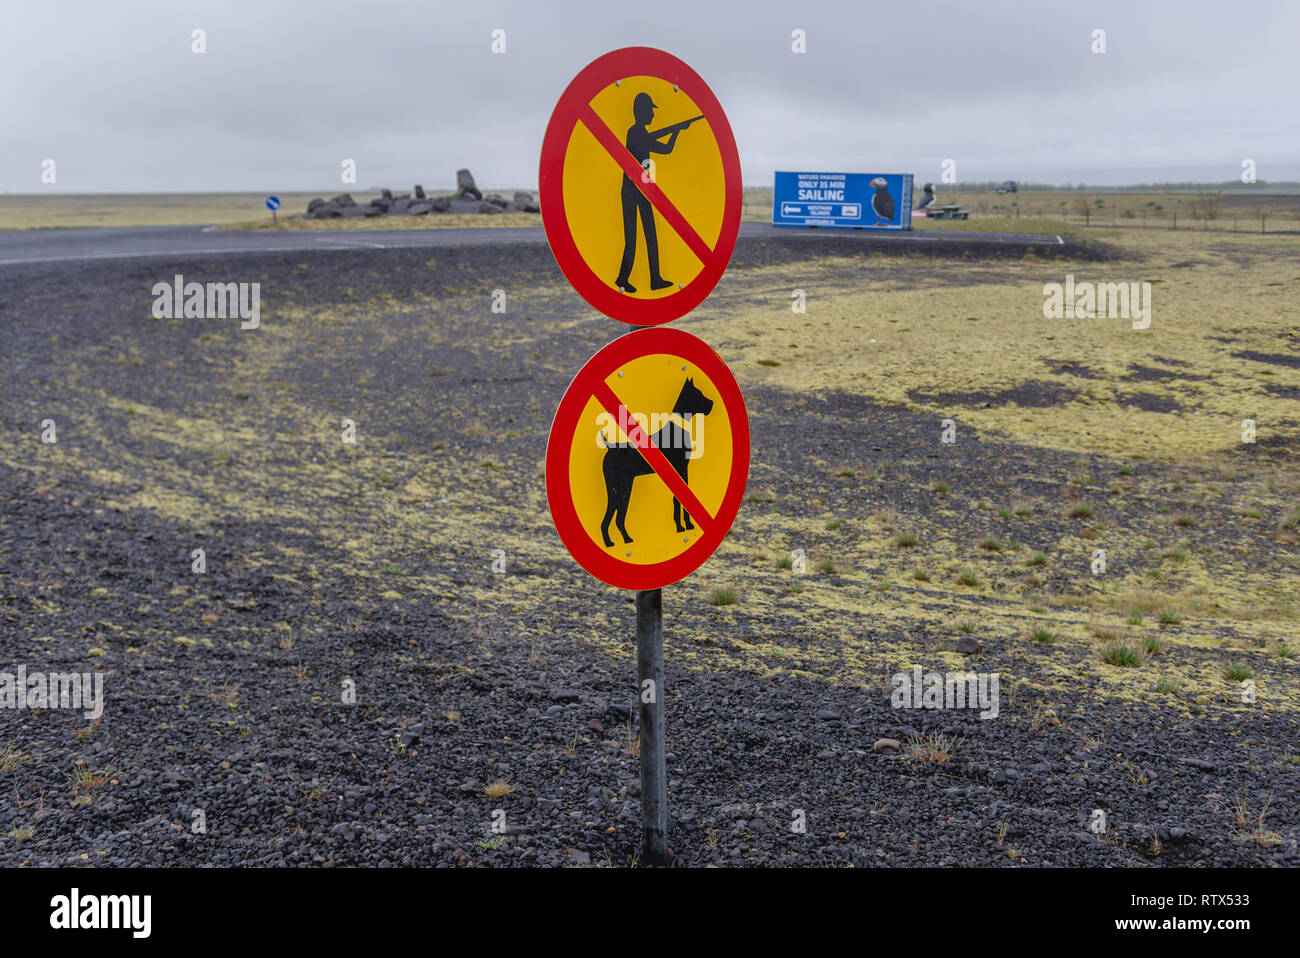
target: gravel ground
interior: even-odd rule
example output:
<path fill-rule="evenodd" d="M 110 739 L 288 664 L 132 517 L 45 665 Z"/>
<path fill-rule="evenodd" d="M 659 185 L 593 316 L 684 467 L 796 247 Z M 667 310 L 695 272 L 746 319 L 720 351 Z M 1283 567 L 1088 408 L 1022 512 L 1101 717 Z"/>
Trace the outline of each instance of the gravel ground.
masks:
<path fill-rule="evenodd" d="M 550 416 L 570 375 L 618 329 L 587 311 L 564 286 L 544 246 L 423 251 L 304 253 L 174 264 L 134 261 L 0 272 L 0 338 L 9 382 L 0 410 L 9 450 L 0 462 L 1 669 L 105 672 L 106 709 L 96 722 L 69 710 L 0 710 L 0 865 L 534 866 L 635 864 L 639 817 L 632 597 L 592 583 L 563 552 L 545 514 L 540 468 Z M 979 541 L 992 519 L 974 506 L 1012 472 L 1050 487 L 1081 458 L 986 436 L 960 446 L 959 461 L 935 462 L 932 415 L 832 390 L 808 395 L 743 382 L 754 434 L 753 494 L 731 539 L 699 575 L 665 591 L 670 842 L 675 865 L 1297 866 L 1297 692 L 1292 659 L 1250 651 L 1259 687 L 1281 689 L 1261 707 L 1245 706 L 1226 683 L 1177 699 L 1133 692 L 1096 665 L 1096 650 L 1080 642 L 1032 642 L 977 625 L 969 635 L 934 628 L 968 600 L 993 614 L 1028 604 L 1015 567 L 981 552 L 979 597 L 969 600 L 957 583 L 879 582 L 869 552 L 796 581 L 758 541 L 773 524 L 823 530 L 823 515 L 895 511 L 926 525 L 938 477 L 962 476 L 947 523 L 955 540 Z M 266 337 L 252 341 L 233 324 L 152 323 L 146 290 L 172 273 L 263 282 Z M 1003 674 L 1000 713 L 892 708 L 890 676 L 912 666 Z M 1241 634 L 1169 625 L 1166 655 L 1189 673 L 1217 669 L 1226 648 L 1247 655 Z M 722 291 L 742 289 L 750 270 L 804 262 L 809 244 L 742 243 Z M 849 448 L 896 467 L 883 483 L 830 468 Z M 529 290 L 508 323 L 492 324 L 482 303 L 493 287 Z M 1069 608 L 1091 586 L 1049 569 L 1035 588 Z M 355 453 L 323 445 L 341 416 L 354 415 L 367 441 Z M 710 606 L 705 597 L 731 575 L 744 583 L 738 606 Z M 1056 540 L 1070 520 L 1053 513 L 1020 537 Z M 1223 541 L 1263 554 L 1261 542 L 1225 519 Z M 945 262 L 919 256 L 898 261 L 898 283 Z M 1292 451 L 1263 449 L 1259 469 L 1294 470 Z M 485 554 L 498 541 L 511 556 L 508 576 L 493 575 Z M 61 423 L 58 446 L 40 446 L 38 422 L 48 414 Z M 190 572 L 196 542 L 210 557 L 203 578 Z M 1090 832 L 1095 810 L 1105 811 L 1106 831 Z M 810 558 L 824 547 L 807 531 Z"/>

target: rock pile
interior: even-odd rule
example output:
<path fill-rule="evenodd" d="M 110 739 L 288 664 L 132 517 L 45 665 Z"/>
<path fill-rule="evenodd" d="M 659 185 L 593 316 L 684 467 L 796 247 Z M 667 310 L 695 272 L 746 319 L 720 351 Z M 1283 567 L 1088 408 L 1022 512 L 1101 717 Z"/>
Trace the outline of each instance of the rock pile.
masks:
<path fill-rule="evenodd" d="M 317 198 L 310 201 L 306 212 L 301 218 L 317 219 L 371 217 L 390 215 L 423 215 L 433 213 L 460 213 L 495 214 L 505 212 L 520 212 L 537 213 L 541 210 L 531 193 L 520 191 L 514 193 L 513 200 L 508 200 L 496 193 L 483 194 L 477 187 L 469 169 L 457 170 L 457 193 L 429 198 L 421 185 L 414 185 L 413 195 L 406 193 L 395 196 L 390 189 L 384 188 L 381 194 L 364 206 L 359 206 L 350 194 L 344 193 L 329 199 Z"/>

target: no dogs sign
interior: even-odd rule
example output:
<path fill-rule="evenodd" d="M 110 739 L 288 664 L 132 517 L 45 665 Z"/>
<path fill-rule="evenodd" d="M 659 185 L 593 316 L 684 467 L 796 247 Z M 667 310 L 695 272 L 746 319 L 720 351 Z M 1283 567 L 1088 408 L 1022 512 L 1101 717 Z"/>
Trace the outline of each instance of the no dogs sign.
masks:
<path fill-rule="evenodd" d="M 579 372 L 561 400 L 551 431 L 546 458 L 546 481 L 549 506 L 559 534 L 574 558 L 592 575 L 618 588 L 654 590 L 685 577 L 707 559 L 726 536 L 742 502 L 749 464 L 749 425 L 739 386 L 723 361 L 706 343 L 681 330 L 662 328 L 631 332 L 601 349 Z"/>
<path fill-rule="evenodd" d="M 729 123 L 712 91 L 692 69 L 676 57 L 656 49 L 636 47 L 613 51 L 592 62 L 568 85 L 553 112 L 543 142 L 539 172 L 540 204 L 548 241 L 565 276 L 588 303 L 606 315 L 634 326 L 658 325 L 683 316 L 707 297 L 725 270 L 734 249 L 741 214 L 742 198 L 738 152 Z"/>

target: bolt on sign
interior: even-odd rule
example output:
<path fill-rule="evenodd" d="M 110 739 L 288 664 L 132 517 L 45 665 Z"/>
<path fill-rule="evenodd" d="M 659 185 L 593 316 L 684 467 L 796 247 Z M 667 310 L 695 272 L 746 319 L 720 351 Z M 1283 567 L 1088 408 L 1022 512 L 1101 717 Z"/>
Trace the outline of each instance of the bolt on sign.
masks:
<path fill-rule="evenodd" d="M 733 252 L 740 221 L 742 198 L 738 150 L 728 121 L 712 91 L 689 66 L 666 52 L 649 48 L 626 48 L 604 55 L 585 67 L 566 88 L 552 115 L 543 142 L 539 175 L 539 199 L 548 240 L 564 275 L 589 304 L 606 315 L 634 326 L 656 326 L 683 316 L 706 298 L 723 274 Z"/>
<path fill-rule="evenodd" d="M 592 575 L 616 587 L 648 591 L 678 581 L 700 566 L 725 538 L 743 499 L 749 464 L 749 426 L 738 384 L 724 362 L 704 341 L 677 329 L 655 328 L 631 332 L 610 343 L 585 364 L 563 396 L 551 430 L 546 459 L 547 500 L 559 534 L 574 558 Z"/>

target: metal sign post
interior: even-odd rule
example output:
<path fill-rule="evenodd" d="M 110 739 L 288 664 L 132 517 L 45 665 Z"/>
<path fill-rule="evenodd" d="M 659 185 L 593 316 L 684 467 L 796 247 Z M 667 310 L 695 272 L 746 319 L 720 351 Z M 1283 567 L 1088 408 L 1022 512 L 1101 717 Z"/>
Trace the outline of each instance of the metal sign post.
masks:
<path fill-rule="evenodd" d="M 638 591 L 636 597 L 637 664 L 640 701 L 639 709 L 641 797 L 643 830 L 642 861 L 648 865 L 662 865 L 667 863 L 667 810 L 665 740 L 664 669 L 662 619 L 662 589 Z"/>
<path fill-rule="evenodd" d="M 637 684 L 639 692 L 639 753 L 643 833 L 641 861 L 648 866 L 667 865 L 667 824 L 668 810 L 666 771 L 663 638 L 662 623 L 662 588 L 636 591 Z"/>

